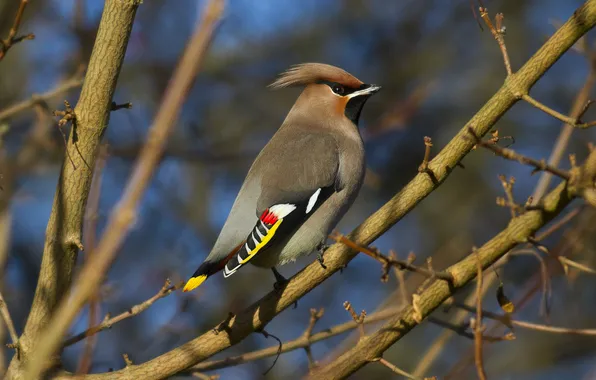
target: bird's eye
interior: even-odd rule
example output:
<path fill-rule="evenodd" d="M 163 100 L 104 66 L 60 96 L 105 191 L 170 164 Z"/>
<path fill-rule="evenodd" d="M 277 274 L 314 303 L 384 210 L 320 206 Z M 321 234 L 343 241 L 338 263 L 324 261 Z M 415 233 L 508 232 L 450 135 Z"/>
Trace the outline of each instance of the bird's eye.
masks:
<path fill-rule="evenodd" d="M 345 92 L 344 87 L 338 84 L 335 84 L 334 86 L 333 84 L 332 91 L 335 93 L 341 96 L 342 94 L 343 96 Z"/>

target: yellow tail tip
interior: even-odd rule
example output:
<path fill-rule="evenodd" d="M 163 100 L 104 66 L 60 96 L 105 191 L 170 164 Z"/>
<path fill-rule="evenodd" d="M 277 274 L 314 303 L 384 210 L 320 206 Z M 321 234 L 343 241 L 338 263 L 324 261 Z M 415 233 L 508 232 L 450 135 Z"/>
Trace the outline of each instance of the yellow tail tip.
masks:
<path fill-rule="evenodd" d="M 191 277 L 185 285 L 183 289 L 183 292 L 188 292 L 198 287 L 206 280 L 207 276 L 205 275 L 201 275 L 196 277 Z"/>

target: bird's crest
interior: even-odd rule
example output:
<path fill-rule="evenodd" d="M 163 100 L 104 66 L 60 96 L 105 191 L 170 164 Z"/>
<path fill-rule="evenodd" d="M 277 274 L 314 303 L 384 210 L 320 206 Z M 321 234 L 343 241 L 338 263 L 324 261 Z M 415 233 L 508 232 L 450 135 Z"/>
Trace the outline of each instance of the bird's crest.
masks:
<path fill-rule="evenodd" d="M 273 89 L 277 89 L 294 86 L 302 85 L 306 85 L 323 81 L 335 82 L 351 88 L 359 88 L 363 83 L 355 77 L 344 70 L 331 65 L 319 63 L 304 63 L 293 66 L 278 77 L 269 87 Z"/>

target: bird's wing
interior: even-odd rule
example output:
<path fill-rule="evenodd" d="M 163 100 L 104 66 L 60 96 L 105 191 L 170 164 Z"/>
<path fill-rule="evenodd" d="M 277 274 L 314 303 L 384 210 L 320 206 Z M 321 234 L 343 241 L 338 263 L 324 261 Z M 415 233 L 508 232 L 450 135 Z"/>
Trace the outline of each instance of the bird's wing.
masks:
<path fill-rule="evenodd" d="M 258 253 L 266 249 L 276 240 L 281 240 L 295 232 L 332 193 L 336 191 L 339 162 L 339 155 L 335 139 L 330 134 L 314 133 L 297 133 L 297 127 L 292 134 L 280 133 L 276 136 L 277 144 L 269 144 L 272 149 L 264 149 L 251 169 L 259 173 L 261 186 L 256 209 L 258 220 L 237 253 L 230 258 L 224 269 L 224 276 L 228 277 L 249 261 Z"/>

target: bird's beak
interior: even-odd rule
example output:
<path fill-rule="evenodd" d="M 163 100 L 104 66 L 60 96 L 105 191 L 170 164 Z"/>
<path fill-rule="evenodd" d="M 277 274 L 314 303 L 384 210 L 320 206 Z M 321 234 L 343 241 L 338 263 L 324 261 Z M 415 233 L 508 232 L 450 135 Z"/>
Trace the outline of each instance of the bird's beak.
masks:
<path fill-rule="evenodd" d="M 382 87 L 377 85 L 371 84 L 365 84 L 363 88 L 348 95 L 347 96 L 349 99 L 360 96 L 369 96 L 374 94 L 378 92 L 381 88 Z"/>

